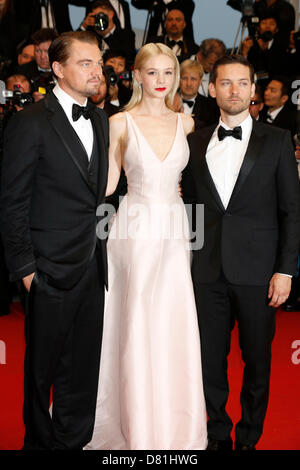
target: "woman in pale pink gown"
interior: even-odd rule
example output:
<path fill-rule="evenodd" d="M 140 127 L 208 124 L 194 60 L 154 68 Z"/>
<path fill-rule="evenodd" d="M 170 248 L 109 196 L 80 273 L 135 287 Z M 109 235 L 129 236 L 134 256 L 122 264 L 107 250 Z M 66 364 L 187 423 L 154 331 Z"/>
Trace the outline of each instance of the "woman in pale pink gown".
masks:
<path fill-rule="evenodd" d="M 107 194 L 111 194 L 116 187 L 122 165 L 127 176 L 128 192 L 122 201 L 111 228 L 108 245 L 109 289 L 107 293 L 96 416 L 93 437 L 85 449 L 114 449 L 125 450 L 176 449 L 185 450 L 206 448 L 207 442 L 205 402 L 203 392 L 199 334 L 191 275 L 188 224 L 184 206 L 177 190 L 181 174 L 188 161 L 189 153 L 186 135 L 194 129 L 192 117 L 172 111 L 171 105 L 179 83 L 179 66 L 173 51 L 161 44 L 148 44 L 138 52 L 135 63 L 133 96 L 125 111 L 112 117 L 110 121 L 110 168 Z"/>

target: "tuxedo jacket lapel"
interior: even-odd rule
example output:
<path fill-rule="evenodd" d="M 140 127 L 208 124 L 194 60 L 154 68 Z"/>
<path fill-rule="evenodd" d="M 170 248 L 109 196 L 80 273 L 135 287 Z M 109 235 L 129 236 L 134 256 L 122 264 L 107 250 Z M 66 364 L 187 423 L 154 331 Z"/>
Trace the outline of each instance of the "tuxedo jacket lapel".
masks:
<path fill-rule="evenodd" d="M 198 143 L 197 141 L 198 151 L 196 148 L 194 151 L 196 154 L 200 152 L 200 172 L 203 176 L 203 182 L 207 187 L 212 195 L 216 204 L 221 211 L 225 211 L 223 204 L 215 185 L 207 164 L 206 157 L 207 148 L 213 133 L 216 127 L 215 125 L 214 125 L 207 129 L 207 133 Z"/>
<path fill-rule="evenodd" d="M 99 159 L 101 155 L 102 157 L 101 162 L 99 162 L 100 166 L 100 175 L 98 183 L 99 187 L 98 188 L 98 201 L 102 198 L 102 194 L 106 187 L 107 182 L 108 162 L 106 143 L 102 121 L 95 108 L 92 104 L 89 108 L 91 115 L 91 119 L 93 126 L 94 132 L 94 136 L 97 140 L 99 153 Z"/>
<path fill-rule="evenodd" d="M 49 120 L 54 129 L 59 136 L 68 154 L 78 169 L 81 175 L 87 184 L 90 190 L 95 194 L 95 190 L 92 186 L 88 176 L 88 158 L 84 147 L 80 139 L 69 122 L 63 110 L 55 96 L 56 95 L 50 93 L 45 99 L 45 105 L 49 112 Z M 98 123 L 94 127 L 97 131 L 94 133 L 98 135 L 94 138 L 98 138 L 99 150 L 103 144 L 102 139 L 99 143 L 99 137 L 97 129 Z"/>
<path fill-rule="evenodd" d="M 254 165 L 258 158 L 261 153 L 261 149 L 263 145 L 264 140 L 263 135 L 257 127 L 257 123 L 253 119 L 253 126 L 252 131 L 242 165 L 234 188 L 228 205 L 228 211 L 244 184 Z"/>

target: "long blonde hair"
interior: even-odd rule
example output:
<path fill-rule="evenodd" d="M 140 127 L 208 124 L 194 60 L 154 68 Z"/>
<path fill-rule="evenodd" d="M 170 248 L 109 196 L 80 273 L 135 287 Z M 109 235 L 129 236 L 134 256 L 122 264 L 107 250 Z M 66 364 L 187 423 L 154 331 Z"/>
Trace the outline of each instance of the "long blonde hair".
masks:
<path fill-rule="evenodd" d="M 140 70 L 150 58 L 154 57 L 154 56 L 163 54 L 168 56 L 173 60 L 175 71 L 175 77 L 174 82 L 172 88 L 165 98 L 166 106 L 172 110 L 174 110 L 173 103 L 175 95 L 179 86 L 180 76 L 180 68 L 179 63 L 176 56 L 171 49 L 164 44 L 160 43 L 148 43 L 141 48 L 137 54 L 135 60 L 134 66 L 134 70 Z M 142 99 L 143 92 L 141 87 L 133 74 L 133 90 L 132 95 L 130 100 L 124 108 L 125 111 L 128 111 L 134 107 L 139 104 Z"/>

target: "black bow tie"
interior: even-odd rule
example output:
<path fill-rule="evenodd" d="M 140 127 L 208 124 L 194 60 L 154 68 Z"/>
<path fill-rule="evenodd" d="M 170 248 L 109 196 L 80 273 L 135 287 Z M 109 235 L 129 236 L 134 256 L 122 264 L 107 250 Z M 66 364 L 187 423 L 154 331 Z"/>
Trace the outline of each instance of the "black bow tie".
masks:
<path fill-rule="evenodd" d="M 231 136 L 239 140 L 242 140 L 242 130 L 241 126 L 238 126 L 234 128 L 231 130 L 226 130 L 221 125 L 218 129 L 218 139 L 221 141 L 225 138 L 229 136 Z"/>
<path fill-rule="evenodd" d="M 73 104 L 72 111 L 72 117 L 73 121 L 77 121 L 82 115 L 85 119 L 89 119 L 90 117 L 90 113 L 88 109 L 88 106 L 82 106 L 75 104 Z"/>
<path fill-rule="evenodd" d="M 191 109 L 194 105 L 194 101 L 190 100 L 187 100 L 183 99 L 183 103 L 186 103 Z"/>
<path fill-rule="evenodd" d="M 168 38 L 167 43 L 167 45 L 171 48 L 173 48 L 176 44 L 181 50 L 183 47 L 183 41 L 181 40 L 177 41 L 173 40 L 169 40 Z"/>

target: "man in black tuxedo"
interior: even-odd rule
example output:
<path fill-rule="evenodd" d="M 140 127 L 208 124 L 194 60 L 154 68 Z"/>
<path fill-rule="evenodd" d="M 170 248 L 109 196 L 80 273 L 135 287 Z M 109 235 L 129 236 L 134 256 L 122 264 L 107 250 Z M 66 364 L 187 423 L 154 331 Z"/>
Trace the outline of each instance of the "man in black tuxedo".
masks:
<path fill-rule="evenodd" d="M 288 75 L 289 71 L 289 60 L 285 43 L 280 36 L 276 18 L 268 15 L 262 18 L 261 18 L 257 29 L 258 31 L 258 39 L 254 40 L 250 36 L 243 41 L 242 54 L 247 58 L 254 68 L 258 81 L 264 84 L 275 75 L 283 74 Z"/>
<path fill-rule="evenodd" d="M 165 44 L 172 49 L 180 63 L 185 60 L 189 58 L 193 55 L 198 51 L 199 47 L 191 38 L 185 36 L 185 32 L 186 24 L 185 17 L 183 11 L 178 8 L 169 10 L 166 16 L 165 23 L 165 28 L 166 34 L 150 38 L 148 42 L 161 43 Z"/>
<path fill-rule="evenodd" d="M 192 115 L 195 122 L 195 129 L 210 125 L 217 122 L 219 118 L 219 108 L 215 105 L 215 101 L 208 98 L 202 95 L 200 95 L 198 91 L 201 84 L 204 71 L 202 65 L 194 60 L 189 60 L 189 59 L 182 62 L 180 68 L 180 96 L 181 94 L 184 109 L 184 113 Z"/>
<path fill-rule="evenodd" d="M 216 98 L 221 114 L 220 123 L 189 135 L 190 160 L 182 178 L 182 190 L 186 202 L 204 203 L 204 246 L 194 251 L 192 273 L 200 328 L 204 387 L 208 416 L 209 450 L 232 450 L 231 436 L 232 422 L 225 409 L 228 397 L 227 358 L 230 348 L 230 336 L 234 321 L 238 321 L 240 345 L 245 366 L 241 395 L 242 417 L 235 429 L 235 450 L 253 450 L 261 435 L 268 401 L 271 352 L 271 345 L 275 329 L 275 309 L 287 299 L 291 286 L 291 276 L 296 274 L 299 243 L 299 186 L 294 153 L 288 131 L 274 128 L 253 120 L 249 114 L 249 104 L 255 90 L 253 69 L 243 56 L 229 55 L 219 59 L 216 63 L 211 76 L 210 93 Z"/>
<path fill-rule="evenodd" d="M 22 24 L 26 25 L 27 34 L 26 38 L 29 39 L 32 33 L 44 27 L 48 27 L 55 28 L 59 34 L 63 32 L 70 31 L 72 30 L 69 13 L 69 4 L 77 6 L 86 6 L 87 0 L 74 0 L 70 1 L 66 0 L 14 0 L 16 14 L 18 21 Z"/>
<path fill-rule="evenodd" d="M 281 77 L 275 77 L 275 79 L 270 81 L 264 92 L 264 101 L 265 107 L 262 116 L 262 120 L 270 125 L 290 130 L 292 139 L 296 133 L 296 122 L 297 110 L 289 102 L 289 86 L 285 79 Z"/>
<path fill-rule="evenodd" d="M 90 103 L 86 105 L 88 97 L 98 92 L 102 72 L 101 67 L 102 60 L 95 35 L 87 32 L 68 32 L 54 40 L 49 50 L 50 62 L 58 83 L 45 99 L 28 107 L 11 118 L 6 130 L 2 171 L 1 226 L 7 261 L 12 280 L 22 280 L 27 291 L 25 318 L 26 351 L 25 358 L 24 414 L 25 432 L 24 450 L 80 450 L 92 438 L 96 402 L 101 344 L 104 295 L 104 286 L 107 282 L 106 240 L 96 238 L 96 208 L 104 199 L 107 181 L 108 122 L 106 113 Z M 50 386 L 53 390 L 52 419 L 49 413 Z"/>
<path fill-rule="evenodd" d="M 135 33 L 131 30 L 127 30 L 121 29 L 115 22 L 116 15 L 114 9 L 109 1 L 110 0 L 96 0 L 92 5 L 92 9 L 91 11 L 80 25 L 80 30 L 90 30 L 95 32 L 99 41 L 99 46 L 102 52 L 110 50 L 121 50 L 129 63 L 133 63 L 136 54 L 135 43 Z M 102 30 L 95 25 L 95 20 L 94 15 L 100 14 L 103 13 L 108 17 L 108 24 L 105 30 Z"/>
<path fill-rule="evenodd" d="M 195 6 L 195 4 L 193 0 L 145 0 L 132 0 L 131 3 L 135 8 L 140 9 L 147 9 L 150 13 L 150 18 L 148 32 L 146 39 L 146 42 L 150 42 L 150 38 L 162 35 L 165 31 L 164 25 L 166 16 L 170 8 L 179 8 L 184 14 L 187 23 L 185 33 L 186 37 L 189 37 L 193 42 L 194 40 L 193 27 L 192 18 Z"/>
<path fill-rule="evenodd" d="M 112 7 L 113 7 L 115 15 L 115 23 L 119 28 L 128 30 L 132 30 L 130 11 L 128 2 L 125 0 L 109 0 Z M 95 0 L 86 0 L 87 7 L 86 8 L 86 15 L 92 11 L 93 7 L 93 3 L 95 3 Z"/>

